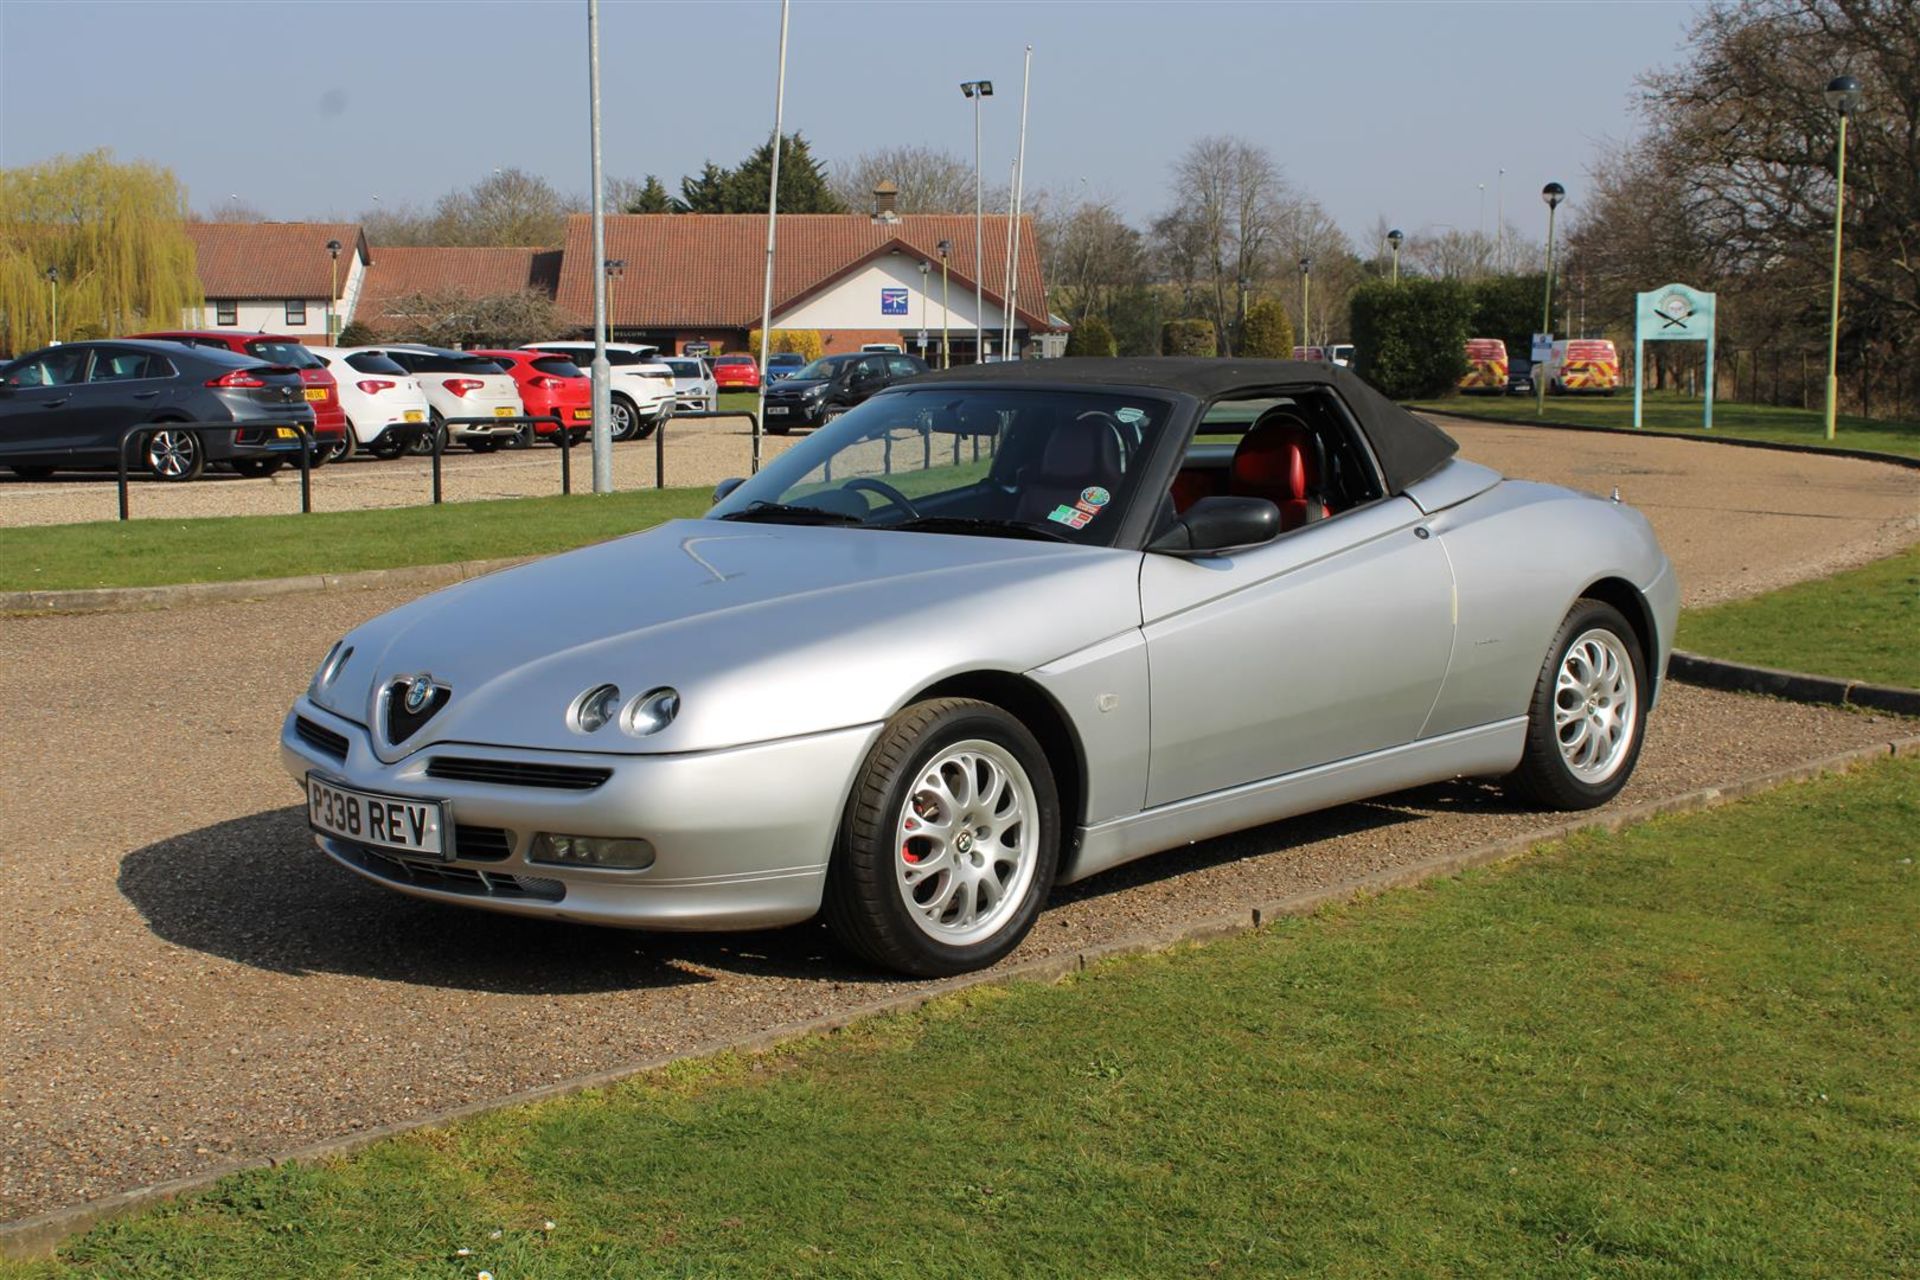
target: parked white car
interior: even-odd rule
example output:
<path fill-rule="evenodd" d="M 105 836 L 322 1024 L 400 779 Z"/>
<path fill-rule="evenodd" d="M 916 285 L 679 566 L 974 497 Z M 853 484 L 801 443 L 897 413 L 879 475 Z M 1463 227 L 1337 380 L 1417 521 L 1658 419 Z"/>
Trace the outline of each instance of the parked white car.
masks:
<path fill-rule="evenodd" d="M 318 346 L 310 348 L 336 378 L 339 400 L 358 448 L 385 460 L 397 457 L 414 441 L 425 436 L 429 429 L 431 408 L 419 381 L 405 368 L 381 352 Z"/>
<path fill-rule="evenodd" d="M 692 412 L 713 412 L 717 409 L 718 387 L 709 362 L 701 356 L 662 356 L 663 363 L 671 370 L 675 386 L 676 402 L 679 408 Z"/>
<path fill-rule="evenodd" d="M 373 353 L 387 357 L 413 376 L 427 399 L 430 431 L 419 436 L 409 451 L 429 454 L 436 436 L 447 436 L 446 444 L 460 443 L 477 452 L 489 452 L 520 437 L 524 428 L 515 422 L 500 425 L 464 424 L 449 428 L 449 420 L 465 418 L 517 419 L 525 413 L 515 380 L 497 362 L 464 352 L 418 344 L 392 344 L 344 349 L 348 354 Z"/>
<path fill-rule="evenodd" d="M 610 368 L 610 434 L 615 441 L 646 438 L 673 414 L 675 406 L 673 372 L 658 359 L 659 348 L 650 345 L 608 342 L 605 347 Z M 565 356 L 589 374 L 594 354 L 594 343 L 582 340 L 560 340 L 525 344 L 524 348 Z"/>

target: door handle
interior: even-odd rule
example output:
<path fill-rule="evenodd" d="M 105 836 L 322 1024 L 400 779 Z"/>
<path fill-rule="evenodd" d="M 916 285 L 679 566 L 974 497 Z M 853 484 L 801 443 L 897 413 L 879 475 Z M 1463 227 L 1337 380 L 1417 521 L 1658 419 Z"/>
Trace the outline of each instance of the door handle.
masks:
<path fill-rule="evenodd" d="M 50 400 L 42 401 L 44 407 L 52 408 L 60 406 L 70 400 L 71 396 L 69 395 Z"/>
<path fill-rule="evenodd" d="M 160 393 L 156 390 L 150 391 L 133 393 L 132 398 L 139 400 L 150 400 L 156 398 Z"/>

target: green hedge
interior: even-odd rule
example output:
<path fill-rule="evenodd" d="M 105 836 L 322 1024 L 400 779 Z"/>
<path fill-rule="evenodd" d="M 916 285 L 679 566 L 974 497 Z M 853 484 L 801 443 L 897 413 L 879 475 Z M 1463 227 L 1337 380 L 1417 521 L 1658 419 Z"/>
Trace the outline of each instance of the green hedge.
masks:
<path fill-rule="evenodd" d="M 1219 353 L 1215 326 L 1210 320 L 1194 318 L 1177 320 L 1166 323 L 1162 330 L 1162 354 L 1169 356 L 1214 356 Z"/>
<path fill-rule="evenodd" d="M 1112 329 L 1104 319 L 1095 315 L 1089 315 L 1075 325 L 1069 337 L 1065 350 L 1067 356 L 1113 357 L 1117 351 L 1115 336 Z"/>
<path fill-rule="evenodd" d="M 1352 300 L 1352 340 L 1356 349 L 1356 372 L 1383 393 L 1397 399 L 1436 396 L 1453 388 L 1466 371 L 1465 346 L 1473 314 L 1473 299 L 1464 285 L 1448 280 L 1403 280 L 1397 284 L 1374 280 L 1357 289 Z"/>
<path fill-rule="evenodd" d="M 1238 353 L 1247 357 L 1289 359 L 1296 340 L 1286 307 L 1274 299 L 1262 299 L 1247 309 Z"/>

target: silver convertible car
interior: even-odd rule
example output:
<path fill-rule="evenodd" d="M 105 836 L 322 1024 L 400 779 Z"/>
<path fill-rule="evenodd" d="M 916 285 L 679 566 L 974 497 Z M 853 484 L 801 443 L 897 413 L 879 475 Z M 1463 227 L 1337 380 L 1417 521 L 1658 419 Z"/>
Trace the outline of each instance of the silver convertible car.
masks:
<path fill-rule="evenodd" d="M 743 930 L 824 917 L 843 944 L 875 964 L 926 976 L 986 966 L 1019 945 L 1055 885 L 1232 830 L 1441 779 L 1500 778 L 1527 801 L 1562 810 L 1603 804 L 1634 770 L 1678 615 L 1676 576 L 1643 516 L 1616 501 L 1512 479 L 1456 456 L 1456 442 L 1336 366 L 1261 360 L 1063 360 L 933 372 L 886 390 L 782 454 L 750 481 L 723 483 L 709 513 L 467 582 L 368 621 L 335 643 L 286 719 L 280 747 L 322 851 L 356 873 L 415 897 L 553 919 L 656 929 Z"/>

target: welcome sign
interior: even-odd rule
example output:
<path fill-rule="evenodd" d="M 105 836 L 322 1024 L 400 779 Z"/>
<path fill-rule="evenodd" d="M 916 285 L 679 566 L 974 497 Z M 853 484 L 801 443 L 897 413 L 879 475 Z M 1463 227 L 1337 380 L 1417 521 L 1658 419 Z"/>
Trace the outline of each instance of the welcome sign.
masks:
<path fill-rule="evenodd" d="M 1714 398 L 1714 370 L 1717 297 L 1713 292 L 1700 291 L 1677 282 L 1636 295 L 1635 320 L 1635 370 L 1633 424 L 1636 429 L 1643 426 L 1644 345 L 1650 341 L 1700 341 L 1706 343 L 1704 418 L 1703 429 L 1711 430 Z"/>

